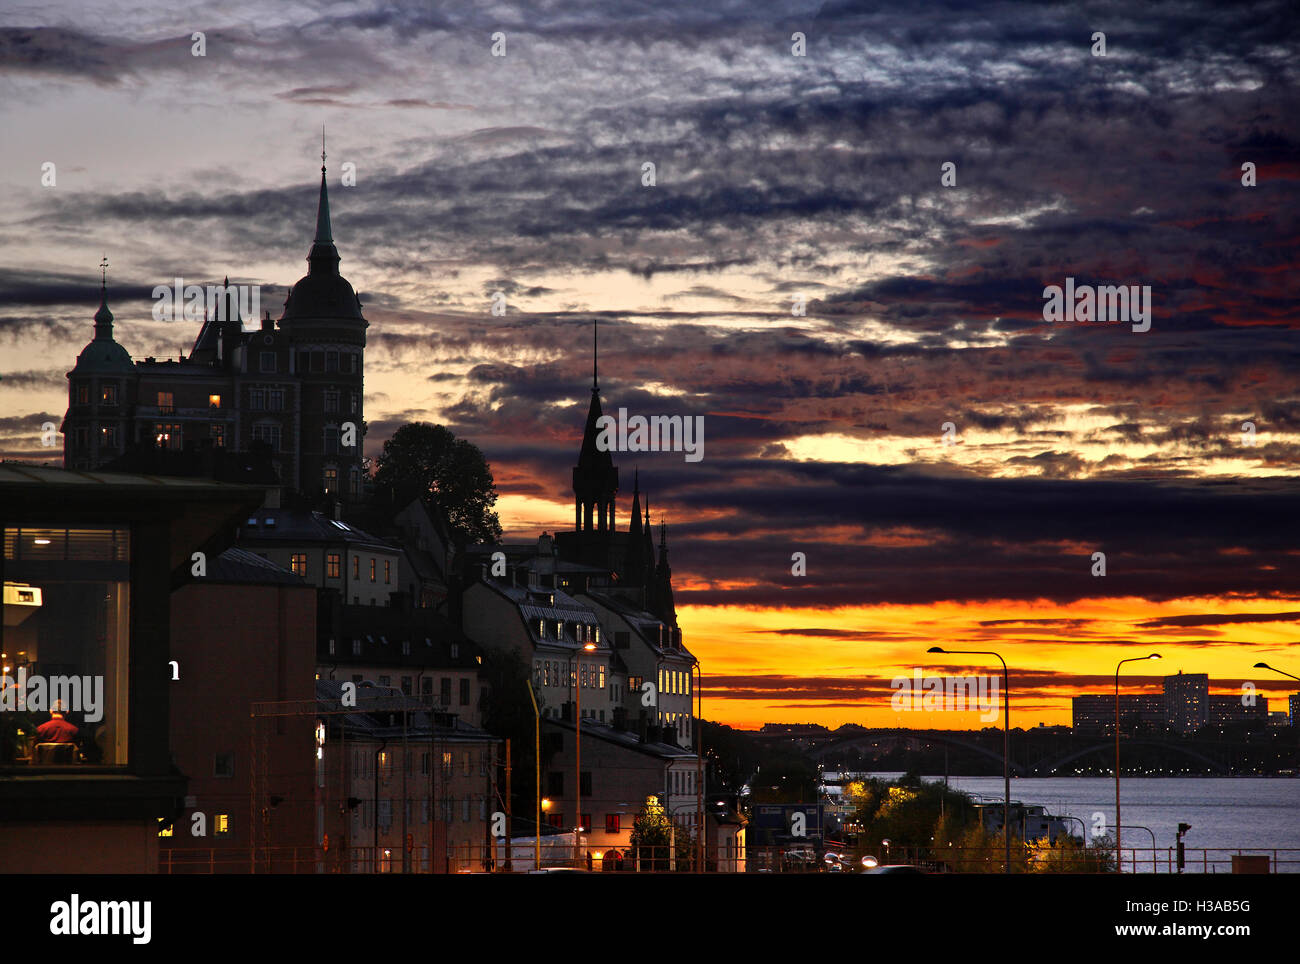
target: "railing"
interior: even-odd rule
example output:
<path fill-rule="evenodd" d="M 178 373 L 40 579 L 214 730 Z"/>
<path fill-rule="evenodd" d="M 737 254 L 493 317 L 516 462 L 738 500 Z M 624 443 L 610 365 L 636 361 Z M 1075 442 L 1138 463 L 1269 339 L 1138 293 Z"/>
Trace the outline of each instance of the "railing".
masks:
<path fill-rule="evenodd" d="M 161 848 L 159 856 L 159 872 L 165 874 L 355 874 L 390 873 L 441 874 L 505 872 L 504 859 L 485 860 L 485 846 L 480 843 L 457 843 L 434 855 L 431 867 L 428 846 L 416 846 L 405 858 L 399 847 L 351 847 L 344 851 L 338 848 L 286 847 L 258 848 L 255 867 L 247 848 Z M 577 856 L 542 855 L 542 870 L 564 869 L 595 872 L 631 872 L 638 873 L 693 872 L 695 855 L 672 854 L 667 847 L 593 849 Z M 708 861 L 707 872 L 738 872 L 744 870 L 744 856 Z M 525 857 L 516 851 L 509 868 L 518 874 L 535 870 L 531 849 Z"/>
<path fill-rule="evenodd" d="M 1268 873 L 1300 873 L 1300 848 L 1185 848 L 1183 868 L 1179 870 L 1175 847 L 1122 847 L 1122 872 L 1143 874 L 1206 873 L 1233 873 L 1234 858 L 1253 858 Z M 867 850 L 879 865 L 910 865 L 931 873 L 1004 873 L 1004 851 L 1000 842 L 989 847 L 975 848 L 948 847 L 942 848 L 897 846 Z M 751 847 L 748 854 L 747 869 L 751 872 L 779 873 L 862 872 L 862 850 L 829 851 L 841 856 L 828 862 L 823 851 L 785 847 Z M 1013 873 L 1091 873 L 1115 871 L 1115 847 L 1022 849 L 1013 841 L 1012 866 Z M 1237 859 L 1238 872 L 1256 872 L 1244 869 L 1248 861 Z"/>

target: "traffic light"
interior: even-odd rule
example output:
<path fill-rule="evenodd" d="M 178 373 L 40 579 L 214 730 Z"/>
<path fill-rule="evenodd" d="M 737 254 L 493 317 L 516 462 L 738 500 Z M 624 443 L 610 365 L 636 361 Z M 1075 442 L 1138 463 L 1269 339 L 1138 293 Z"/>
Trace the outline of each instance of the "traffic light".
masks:
<path fill-rule="evenodd" d="M 1177 829 L 1176 843 L 1177 849 L 1177 869 L 1181 873 L 1185 866 L 1185 852 L 1184 848 L 1183 835 L 1191 829 L 1191 824 L 1180 822 Z"/>

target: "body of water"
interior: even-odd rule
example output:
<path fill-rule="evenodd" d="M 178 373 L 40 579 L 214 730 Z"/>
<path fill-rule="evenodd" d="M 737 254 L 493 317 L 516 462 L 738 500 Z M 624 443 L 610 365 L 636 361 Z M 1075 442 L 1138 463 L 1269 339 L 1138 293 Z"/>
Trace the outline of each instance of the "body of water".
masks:
<path fill-rule="evenodd" d="M 1200 848 L 1253 850 L 1292 849 L 1297 852 L 1279 858 L 1300 861 L 1300 778 L 1169 778 L 1125 777 L 1121 784 L 1123 845 L 1149 849 L 1152 838 L 1146 831 L 1128 828 L 1142 826 L 1154 832 L 1157 848 L 1175 847 L 1178 822 L 1186 822 L 1193 828 L 1184 837 L 1191 865 L 1193 848 L 1199 868 Z M 1091 829 L 1094 814 L 1101 812 L 1112 837 L 1115 811 L 1115 780 L 1102 777 L 1012 778 L 1011 800 L 1046 807 L 1050 814 L 1075 816 Z M 949 787 L 976 795 L 979 800 L 997 802 L 1003 800 L 1004 786 L 1002 777 L 949 777 Z M 1300 873 L 1300 862 L 1280 868 Z M 942 782 L 943 776 L 924 776 L 926 782 Z M 902 775 L 879 773 L 872 776 L 894 779 Z M 1079 834 L 1078 823 L 1068 821 L 1073 833 Z M 1139 868 L 1144 860 L 1139 852 Z"/>

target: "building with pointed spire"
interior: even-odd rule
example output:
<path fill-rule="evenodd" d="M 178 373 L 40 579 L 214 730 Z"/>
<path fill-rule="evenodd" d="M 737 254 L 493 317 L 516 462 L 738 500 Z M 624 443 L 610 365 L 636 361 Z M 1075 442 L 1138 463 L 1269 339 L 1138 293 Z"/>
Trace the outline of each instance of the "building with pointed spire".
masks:
<path fill-rule="evenodd" d="M 241 301 L 227 279 L 218 291 L 214 313 L 205 300 L 205 314 L 188 355 L 136 361 L 114 337 L 112 312 L 108 309 L 106 280 L 102 279 L 100 308 L 95 315 L 94 336 L 69 373 L 69 403 L 63 426 L 65 468 L 83 470 L 111 468 L 169 474 L 206 474 L 216 466 L 226 466 L 222 477 L 280 485 L 314 499 L 358 500 L 362 495 L 363 379 L 367 324 L 358 295 L 339 271 L 340 258 L 333 236 L 323 151 L 314 240 L 307 257 L 308 272 L 290 288 L 279 320 L 241 317 Z M 265 477 L 248 475 L 253 464 L 264 466 Z"/>

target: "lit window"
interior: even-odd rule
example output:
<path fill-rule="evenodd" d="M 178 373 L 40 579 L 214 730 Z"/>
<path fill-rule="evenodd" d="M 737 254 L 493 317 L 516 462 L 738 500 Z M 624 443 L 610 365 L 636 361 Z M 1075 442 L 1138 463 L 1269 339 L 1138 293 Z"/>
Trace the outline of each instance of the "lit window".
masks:
<path fill-rule="evenodd" d="M 352 575 L 353 579 L 359 579 L 359 564 L 360 560 L 358 555 L 353 557 Z"/>
<path fill-rule="evenodd" d="M 208 403 L 210 408 L 221 408 L 221 394 L 210 394 L 208 397 Z"/>
<path fill-rule="evenodd" d="M 231 831 L 229 814 L 217 814 L 215 820 L 215 831 L 216 835 L 221 836 L 228 835 Z"/>
<path fill-rule="evenodd" d="M 173 827 L 170 825 L 158 831 L 158 838 L 167 837 L 169 838 L 174 836 Z"/>
<path fill-rule="evenodd" d="M 75 387 L 75 398 L 76 404 L 83 405 L 88 405 L 90 402 L 90 388 L 88 384 L 84 383 L 78 383 Z"/>
<path fill-rule="evenodd" d="M 115 406 L 117 403 L 117 386 L 114 384 L 104 384 L 101 389 L 101 403 L 107 406 Z"/>
<path fill-rule="evenodd" d="M 340 567 L 341 558 L 339 553 L 329 553 L 327 556 L 327 578 L 340 578 Z"/>
<path fill-rule="evenodd" d="M 323 487 L 326 495 L 333 494 L 337 491 L 338 483 L 338 470 L 332 467 L 324 469 Z"/>
<path fill-rule="evenodd" d="M 214 424 L 210 426 L 210 437 L 214 447 L 222 448 L 225 444 L 225 429 L 224 425 Z"/>
<path fill-rule="evenodd" d="M 369 564 L 369 579 L 373 584 L 376 580 L 377 563 L 375 558 L 371 557 Z"/>
<path fill-rule="evenodd" d="M 160 414 L 170 414 L 174 411 L 173 393 L 159 391 L 157 394 L 157 405 Z"/>
<path fill-rule="evenodd" d="M 385 584 L 391 584 L 391 561 L 386 560 L 384 564 L 384 574 L 385 576 L 384 580 Z"/>
<path fill-rule="evenodd" d="M 291 556 L 291 571 L 295 574 L 301 576 L 305 576 L 307 571 L 307 557 L 305 553 L 293 553 Z"/>
<path fill-rule="evenodd" d="M 155 423 L 155 443 L 158 447 L 167 449 L 178 450 L 183 447 L 182 425 L 171 423 Z"/>

